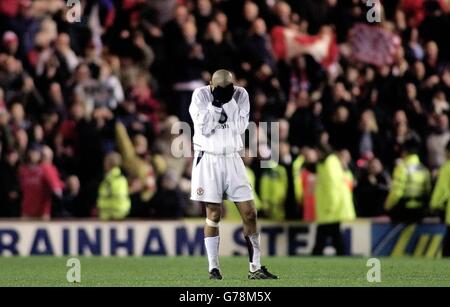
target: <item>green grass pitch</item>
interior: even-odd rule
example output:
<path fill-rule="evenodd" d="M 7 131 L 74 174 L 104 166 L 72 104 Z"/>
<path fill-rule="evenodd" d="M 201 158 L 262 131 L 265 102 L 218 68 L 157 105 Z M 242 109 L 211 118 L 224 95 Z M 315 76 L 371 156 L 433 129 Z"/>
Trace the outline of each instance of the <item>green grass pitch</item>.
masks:
<path fill-rule="evenodd" d="M 438 259 L 390 258 L 381 258 L 381 283 L 369 283 L 366 278 L 367 272 L 370 268 L 366 266 L 367 258 L 351 257 L 346 258 L 330 257 L 264 257 L 264 264 L 268 266 L 270 270 L 279 275 L 280 279 L 268 281 L 258 280 L 247 280 L 246 274 L 248 266 L 246 257 L 221 257 L 221 264 L 224 280 L 220 281 L 209 281 L 207 274 L 207 263 L 204 257 L 81 257 L 81 283 L 67 283 L 66 276 L 68 269 L 66 262 L 69 257 L 0 257 L 0 287 L 11 286 L 148 286 L 223 286 L 231 287 L 275 286 L 450 286 L 450 260 Z"/>

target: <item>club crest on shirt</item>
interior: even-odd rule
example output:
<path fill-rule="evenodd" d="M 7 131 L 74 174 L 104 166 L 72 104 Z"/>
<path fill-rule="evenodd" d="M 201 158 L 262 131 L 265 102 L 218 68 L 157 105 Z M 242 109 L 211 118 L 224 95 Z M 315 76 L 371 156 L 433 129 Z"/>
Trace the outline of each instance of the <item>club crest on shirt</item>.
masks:
<path fill-rule="evenodd" d="M 204 193 L 204 189 L 200 187 L 198 187 L 196 192 L 198 196 L 202 196 Z"/>

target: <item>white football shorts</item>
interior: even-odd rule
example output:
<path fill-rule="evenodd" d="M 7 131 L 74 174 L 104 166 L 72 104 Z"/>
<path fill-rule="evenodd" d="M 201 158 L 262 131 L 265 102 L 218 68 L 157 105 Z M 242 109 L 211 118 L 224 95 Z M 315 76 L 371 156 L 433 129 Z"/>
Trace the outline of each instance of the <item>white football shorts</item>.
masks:
<path fill-rule="evenodd" d="M 234 153 L 222 155 L 216 155 L 204 152 L 196 152 L 194 157 L 191 182 L 191 200 L 212 203 L 222 203 L 223 199 L 227 199 L 234 202 L 240 202 L 253 200 L 252 188 L 247 177 L 245 166 L 242 159 L 238 153 Z"/>

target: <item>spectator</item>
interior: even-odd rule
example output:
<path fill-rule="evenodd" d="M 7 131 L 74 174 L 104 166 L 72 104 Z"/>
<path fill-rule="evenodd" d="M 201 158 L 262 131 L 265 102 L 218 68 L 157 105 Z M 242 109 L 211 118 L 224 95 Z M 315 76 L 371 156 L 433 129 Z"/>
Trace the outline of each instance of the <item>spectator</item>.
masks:
<path fill-rule="evenodd" d="M 10 112 L 11 116 L 10 125 L 12 129 L 12 130 L 23 129 L 28 129 L 30 126 L 30 122 L 25 118 L 26 114 L 23 105 L 19 102 L 13 102 L 10 107 Z"/>
<path fill-rule="evenodd" d="M 182 27 L 191 17 L 189 13 L 188 8 L 184 5 L 177 5 L 174 9 L 173 19 L 172 19 L 165 24 L 163 28 L 164 38 L 166 41 L 166 49 L 172 51 L 172 52 L 176 50 L 176 43 L 182 39 L 183 35 L 182 31 Z"/>
<path fill-rule="evenodd" d="M 233 34 L 235 38 L 235 41 L 239 42 L 243 42 L 255 20 L 259 17 L 259 9 L 257 5 L 252 1 L 245 1 L 242 10 L 242 17 L 238 21 L 234 28 L 235 29 Z"/>
<path fill-rule="evenodd" d="M 0 217 L 20 217 L 20 206 L 21 194 L 20 187 L 18 179 L 16 175 L 18 170 L 19 160 L 19 153 L 14 149 L 9 149 L 5 155 L 5 159 L 0 161 Z"/>
<path fill-rule="evenodd" d="M 287 2 L 283 1 L 278 1 L 274 6 L 275 23 L 276 25 L 289 26 L 291 23 L 291 13 L 292 13 L 290 5 Z"/>
<path fill-rule="evenodd" d="M 446 211 L 446 216 L 445 221 L 447 225 L 446 233 L 442 245 L 442 257 L 450 257 L 450 218 L 449 197 L 450 163 L 450 141 L 446 146 L 446 163 L 440 168 L 438 177 L 437 182 L 432 194 L 431 201 L 430 205 L 432 210 L 436 211 L 438 210 L 442 210 Z"/>
<path fill-rule="evenodd" d="M 409 139 L 402 145 L 401 160 L 394 170 L 392 177 L 393 181 L 384 206 L 386 210 L 395 222 L 419 222 L 422 218 L 427 204 L 428 198 L 431 188 L 431 181 L 429 172 L 421 162 L 418 155 L 418 142 L 414 139 Z"/>
<path fill-rule="evenodd" d="M 14 140 L 18 150 L 21 157 L 25 157 L 26 156 L 26 152 L 29 144 L 29 138 L 27 133 L 25 129 L 19 129 L 15 131 L 14 136 Z"/>
<path fill-rule="evenodd" d="M 212 20 L 213 16 L 213 6 L 211 2 L 211 0 L 197 0 L 196 3 L 196 8 L 194 16 L 196 21 L 196 23 L 199 29 L 197 38 L 201 41 L 203 39 L 206 30 L 210 21 Z"/>
<path fill-rule="evenodd" d="M 60 33 L 57 37 L 55 43 L 55 52 L 58 59 L 60 59 L 60 62 L 64 64 L 68 72 L 73 72 L 80 62 L 75 53 L 71 48 L 70 36 L 66 33 Z"/>
<path fill-rule="evenodd" d="M 3 34 L 2 43 L 2 49 L 6 52 L 4 53 L 8 54 L 12 56 L 16 56 L 18 51 L 19 45 L 19 41 L 17 35 L 12 31 L 7 31 Z"/>
<path fill-rule="evenodd" d="M 206 35 L 206 39 L 204 43 L 205 49 L 205 62 L 207 72 L 213 72 L 219 69 L 224 69 L 233 70 L 236 66 L 235 62 L 236 52 L 233 45 L 228 42 L 225 37 L 224 37 L 226 33 L 222 32 L 220 25 L 215 21 L 213 21 L 208 24 Z"/>
<path fill-rule="evenodd" d="M 10 128 L 9 123 L 10 119 L 10 115 L 3 101 L 1 96 L 3 92 L 1 88 L 0 89 L 0 159 L 4 158 L 8 149 L 13 145 L 14 141 L 13 134 Z"/>
<path fill-rule="evenodd" d="M 97 203 L 100 219 L 105 220 L 120 220 L 125 218 L 128 214 L 130 210 L 130 199 L 128 193 L 128 186 L 127 179 L 122 174 L 120 168 L 122 163 L 122 159 L 118 153 L 112 152 L 105 157 L 104 164 L 105 176 L 99 187 Z"/>
<path fill-rule="evenodd" d="M 74 171 L 76 167 L 78 154 L 79 154 L 80 139 L 76 128 L 78 124 L 84 118 L 85 112 L 84 107 L 82 103 L 74 103 L 69 109 L 69 113 L 65 119 L 61 123 L 55 136 L 56 157 L 62 165 L 60 166 L 69 171 Z"/>
<path fill-rule="evenodd" d="M 403 108 L 411 124 L 411 128 L 418 132 L 422 135 L 425 133 L 426 121 L 425 113 L 424 108 L 417 94 L 417 90 L 416 86 L 412 83 L 406 83 L 406 99 L 404 103 Z"/>
<path fill-rule="evenodd" d="M 405 33 L 409 33 L 409 37 L 407 37 L 408 41 L 408 44 L 406 48 L 406 53 L 407 57 L 410 61 L 421 60 L 424 58 L 424 50 L 422 46 L 419 41 L 419 32 L 417 28 L 413 28 Z"/>
<path fill-rule="evenodd" d="M 136 75 L 136 79 L 134 83 L 130 88 L 129 99 L 135 103 L 135 111 L 132 111 L 137 114 L 137 119 L 141 122 L 148 123 L 149 127 L 145 127 L 148 137 L 154 137 L 155 133 L 159 132 L 159 126 L 158 113 L 160 110 L 160 103 L 154 96 L 153 90 L 150 86 L 151 77 L 147 73 L 141 72 Z"/>
<path fill-rule="evenodd" d="M 61 196 L 62 188 L 62 184 L 54 168 L 51 164 L 51 155 L 47 147 L 44 154 L 41 146 L 37 145 L 32 145 L 27 152 L 27 164 L 23 165 L 19 168 L 19 179 L 22 196 L 22 211 L 21 216 L 25 218 L 36 218 L 48 220 L 51 216 L 52 202 L 53 195 Z"/>
<path fill-rule="evenodd" d="M 442 114 L 437 116 L 437 124 L 432 133 L 427 137 L 426 143 L 428 154 L 428 166 L 433 170 L 440 168 L 444 163 L 446 159 L 445 148 L 446 145 L 450 139 L 450 135 L 448 118 L 446 114 Z"/>
<path fill-rule="evenodd" d="M 400 110 L 395 113 L 394 118 L 394 125 L 393 130 L 394 128 L 393 134 L 389 148 L 393 151 L 390 155 L 389 160 L 391 161 L 394 159 L 400 158 L 402 151 L 403 144 L 410 139 L 415 139 L 420 144 L 421 140 L 419 135 L 415 131 L 410 128 L 408 119 L 406 113 L 402 110 Z"/>
<path fill-rule="evenodd" d="M 301 154 L 294 162 L 292 166 L 294 178 L 293 178 L 295 194 L 297 204 L 301 207 L 303 212 L 302 217 L 305 222 L 314 222 L 316 218 L 315 192 L 317 176 L 316 175 L 316 169 L 318 158 L 317 153 L 314 149 L 305 147 L 301 150 Z"/>
<path fill-rule="evenodd" d="M 383 206 L 389 190 L 391 180 L 389 174 L 384 169 L 379 159 L 374 157 L 369 160 L 367 164 L 367 167 L 362 170 L 358 180 L 358 184 L 355 191 L 356 205 L 356 212 L 359 217 L 376 217 L 384 214 L 384 210 Z"/>
<path fill-rule="evenodd" d="M 313 255 L 322 255 L 328 238 L 331 238 L 333 247 L 335 248 L 337 255 L 343 255 L 345 251 L 344 242 L 340 228 L 341 222 L 353 220 L 355 217 L 353 202 L 350 196 L 348 183 L 346 181 L 346 176 L 343 167 L 336 154 L 332 153 L 327 145 L 321 145 L 318 149 L 318 153 L 319 161 L 317 167 L 317 176 L 315 192 L 316 208 L 316 220 L 318 224 L 317 228 L 315 244 L 313 251 Z"/>
<path fill-rule="evenodd" d="M 188 111 L 193 90 L 198 87 L 203 86 L 205 82 L 202 79 L 202 73 L 204 69 L 204 64 L 205 57 L 202 45 L 198 42 L 196 37 L 197 33 L 197 28 L 194 22 L 188 20 L 182 27 L 182 31 L 183 37 L 176 49 L 176 53 L 174 56 L 174 66 L 177 69 L 173 71 L 174 83 L 173 88 L 176 94 L 176 97 L 174 101 L 176 104 L 175 109 L 178 116 L 183 122 L 190 122 L 190 118 L 188 115 Z"/>
<path fill-rule="evenodd" d="M 54 155 L 52 150 L 49 146 L 43 145 L 41 150 L 42 154 L 42 160 L 41 164 L 43 171 L 46 175 L 47 179 L 51 184 L 54 195 L 60 198 L 62 195 L 62 190 L 65 184 L 61 181 L 58 169 L 57 169 L 53 163 L 53 159 Z"/>
<path fill-rule="evenodd" d="M 380 156 L 384 153 L 382 141 L 381 137 L 378 132 L 378 127 L 374 113 L 372 110 L 365 110 L 361 115 L 357 140 L 358 140 L 357 146 L 357 150 L 355 158 L 371 158 L 376 156 Z"/>
<path fill-rule="evenodd" d="M 324 127 L 323 126 L 321 118 L 322 107 L 320 103 L 312 103 L 306 91 L 300 91 L 295 102 L 296 110 L 290 118 L 290 125 L 289 140 L 290 144 L 299 148 L 306 146 L 314 146 L 316 141 L 317 135 Z"/>
<path fill-rule="evenodd" d="M 285 201 L 287 197 L 288 187 L 288 179 L 286 170 L 283 166 L 271 160 L 269 162 L 269 167 L 264 169 L 261 175 L 259 193 L 262 205 L 262 213 L 270 219 L 279 221 L 285 219 Z"/>
<path fill-rule="evenodd" d="M 185 200 L 178 186 L 179 182 L 176 172 L 170 170 L 163 174 L 162 177 L 160 187 L 151 202 L 149 216 L 153 218 L 165 219 L 172 218 L 181 218 L 184 214 L 184 210 L 186 206 Z"/>
<path fill-rule="evenodd" d="M 354 143 L 356 130 L 354 126 L 354 123 L 351 118 L 350 112 L 348 108 L 342 105 L 342 106 L 337 107 L 332 117 L 331 123 L 329 127 L 330 135 L 330 143 L 335 149 L 339 149 L 352 148 Z"/>
<path fill-rule="evenodd" d="M 55 215 L 58 217 L 68 217 L 77 216 L 77 207 L 80 201 L 79 197 L 80 193 L 80 183 L 79 179 L 75 176 L 69 176 L 66 180 L 66 188 L 59 203 L 60 203 L 60 207 L 56 210 Z"/>
<path fill-rule="evenodd" d="M 273 72 L 275 69 L 275 62 L 270 47 L 266 24 L 262 18 L 259 18 L 254 21 L 252 25 L 250 34 L 246 41 L 242 51 L 242 55 L 244 60 L 244 65 L 248 66 L 255 71 L 264 64 L 268 65 Z"/>
<path fill-rule="evenodd" d="M 33 6 L 32 1 L 19 1 L 18 12 L 14 19 L 10 20 L 12 30 L 16 33 L 20 33 L 20 44 L 23 54 L 25 54 L 33 47 L 34 43 L 33 39 L 38 31 L 39 27 L 39 22 L 35 15 L 34 17 Z"/>
<path fill-rule="evenodd" d="M 337 155 L 341 163 L 344 173 L 344 181 L 348 188 L 347 191 L 350 191 L 350 194 L 346 195 L 350 198 L 352 198 L 353 192 L 353 190 L 357 183 L 353 175 L 351 162 L 352 160 L 350 152 L 348 150 L 344 149 L 337 152 Z"/>
<path fill-rule="evenodd" d="M 134 145 L 131 140 L 123 124 L 119 123 L 116 123 L 115 130 L 118 148 L 123 160 L 123 167 L 127 170 L 131 183 L 131 194 L 137 193 L 139 197 L 135 206 L 139 206 L 140 202 L 148 202 L 154 195 L 156 191 L 156 183 L 154 170 L 149 157 L 147 141 L 143 135 L 137 135 L 134 140 Z"/>
<path fill-rule="evenodd" d="M 124 92 L 121 84 L 117 76 L 113 74 L 111 66 L 107 62 L 103 62 L 100 67 L 99 79 L 101 84 L 100 86 L 105 92 L 106 99 L 105 104 L 109 106 L 111 109 L 115 109 L 119 104 L 123 102 L 124 98 Z"/>

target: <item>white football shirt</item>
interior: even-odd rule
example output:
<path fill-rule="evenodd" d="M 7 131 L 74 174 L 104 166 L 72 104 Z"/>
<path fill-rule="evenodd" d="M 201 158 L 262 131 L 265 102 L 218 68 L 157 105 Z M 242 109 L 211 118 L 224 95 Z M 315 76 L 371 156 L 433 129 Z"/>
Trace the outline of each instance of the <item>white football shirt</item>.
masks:
<path fill-rule="evenodd" d="M 242 87 L 234 86 L 234 93 L 232 99 L 221 108 L 212 105 L 213 97 L 210 86 L 206 86 L 198 88 L 193 92 L 192 99 L 189 110 L 194 126 L 194 131 L 193 142 L 195 151 L 203 151 L 214 154 L 228 154 L 238 152 L 243 149 L 243 144 L 241 135 L 245 132 L 249 122 L 249 116 L 250 106 L 248 92 Z"/>

